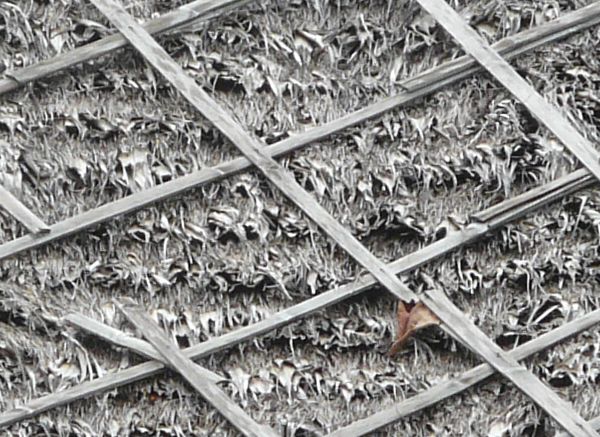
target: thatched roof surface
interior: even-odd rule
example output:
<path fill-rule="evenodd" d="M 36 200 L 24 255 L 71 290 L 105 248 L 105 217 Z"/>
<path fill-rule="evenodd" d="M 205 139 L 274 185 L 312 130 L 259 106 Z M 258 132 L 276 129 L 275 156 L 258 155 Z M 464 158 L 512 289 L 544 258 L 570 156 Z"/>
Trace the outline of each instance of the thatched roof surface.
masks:
<path fill-rule="evenodd" d="M 77 310 L 117 328 L 133 332 L 110 301 L 127 296 L 138 301 L 183 347 L 229 331 L 351 280 L 361 271 L 258 174 L 252 172 L 228 178 L 72 238 L 0 262 L 0 411 L 5 411 L 36 397 L 142 361 L 132 353 L 111 347 L 62 323 L 63 315 Z M 579 164 L 506 93 L 485 75 L 480 75 L 282 159 L 300 183 L 382 260 L 389 262 L 443 235 L 445 227 L 466 221 L 469 214 L 575 169 Z M 463 53 L 413 2 L 361 1 L 292 1 L 249 6 L 183 33 L 159 38 L 169 52 L 249 130 L 269 143 L 347 113 L 400 90 L 399 81 Z M 130 49 L 125 50 L 2 98 L 0 113 L 0 180 L 49 224 L 131 193 L 239 155 Z M 291 436 L 328 432 L 472 367 L 478 359 L 433 328 L 424 331 L 394 360 L 384 355 L 394 337 L 394 300 L 381 290 L 374 290 L 272 334 L 212 356 L 202 363 L 229 380 L 223 386 L 253 417 Z M 440 284 L 483 331 L 508 349 L 598 307 L 598 244 L 600 199 L 593 189 L 566 198 L 477 244 L 405 276 L 412 288 L 426 287 L 421 271 Z M 234 435 L 233 429 L 176 375 L 168 374 L 132 384 L 13 425 L 9 435 L 63 435 Z M 557 426 L 517 391 L 499 378 L 381 431 L 386 435 L 552 435 Z M 87 2 L 16 2 L 0 2 L 0 64 L 11 70 L 83 44 L 110 32 L 108 22 Z M 600 108 L 599 28 L 593 28 L 513 62 L 549 101 L 561 107 L 593 143 L 598 143 Z M 599 330 L 592 330 L 526 362 L 587 419 L 600 414 L 598 391 Z M 491 42 L 588 4 L 589 1 L 452 2 Z M 173 9 L 180 2 L 127 2 L 130 14 L 143 19 Z M 25 230 L 0 209 L 0 243 L 25 234 Z"/>

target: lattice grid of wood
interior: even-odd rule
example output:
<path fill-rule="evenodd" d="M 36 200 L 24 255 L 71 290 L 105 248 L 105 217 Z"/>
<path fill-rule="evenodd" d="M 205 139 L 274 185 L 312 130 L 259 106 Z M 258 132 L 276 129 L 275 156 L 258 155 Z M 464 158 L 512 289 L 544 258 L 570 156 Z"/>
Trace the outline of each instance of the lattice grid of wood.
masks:
<path fill-rule="evenodd" d="M 600 309 L 589 313 L 507 352 L 486 336 L 433 282 L 419 293 L 412 292 L 398 276 L 479 239 L 534 210 L 595 183 L 600 176 L 600 156 L 589 141 L 554 107 L 546 102 L 504 59 L 519 56 L 545 44 L 575 34 L 600 23 L 600 4 L 594 3 L 542 25 L 506 38 L 490 46 L 444 0 L 418 0 L 419 4 L 461 45 L 467 54 L 403 82 L 403 92 L 330 122 L 317 126 L 268 146 L 248 133 L 163 50 L 151 36 L 183 27 L 196 20 L 224 13 L 249 2 L 236 0 L 222 1 L 199 0 L 140 25 L 114 0 L 91 0 L 119 32 L 67 53 L 10 73 L 0 83 L 1 95 L 72 66 L 95 59 L 129 44 L 236 147 L 244 156 L 137 192 L 124 198 L 50 225 L 39 218 L 8 190 L 0 186 L 1 205 L 31 233 L 0 245 L 0 260 L 68 237 L 160 201 L 252 168 L 258 170 L 367 272 L 355 281 L 320 294 L 249 325 L 183 350 L 176 348 L 139 307 L 130 302 L 116 303 L 128 320 L 142 332 L 147 342 L 80 314 L 65 314 L 65 321 L 108 342 L 136 352 L 151 360 L 27 402 L 21 406 L 0 414 L 0 426 L 4 427 L 49 410 L 156 374 L 169 367 L 185 379 L 243 435 L 279 435 L 273 424 L 258 424 L 217 386 L 222 378 L 192 361 L 250 340 L 301 319 L 379 284 L 403 302 L 421 302 L 434 314 L 442 329 L 486 362 L 453 379 L 441 383 L 375 414 L 333 431 L 332 435 L 364 435 L 466 390 L 497 372 L 509 380 L 571 435 L 598 435 L 595 430 L 600 428 L 600 416 L 588 422 L 550 388 L 518 362 L 591 327 L 600 321 Z M 369 251 L 301 186 L 275 159 L 424 96 L 483 70 L 491 74 L 573 153 L 585 167 L 472 215 L 471 221 L 430 244 L 386 265 Z"/>

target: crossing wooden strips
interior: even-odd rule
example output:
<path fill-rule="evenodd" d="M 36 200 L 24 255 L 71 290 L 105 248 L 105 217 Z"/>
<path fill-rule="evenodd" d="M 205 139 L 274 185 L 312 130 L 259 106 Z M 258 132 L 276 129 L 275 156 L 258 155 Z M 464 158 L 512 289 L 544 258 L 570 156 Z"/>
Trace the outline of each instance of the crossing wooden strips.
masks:
<path fill-rule="evenodd" d="M 595 177 L 600 179 L 600 156 L 589 142 L 575 129 L 571 125 L 554 106 L 550 104 L 538 93 L 496 52 L 465 21 L 443 0 L 418 0 L 419 4 L 437 20 L 462 46 L 471 55 L 507 89 L 516 97 L 557 137 L 562 141 L 565 145 L 590 171 Z M 553 399 L 541 399 L 541 406 L 572 435 L 600 435 L 587 423 L 580 416 L 574 416 L 574 411 L 565 410 L 568 405 L 557 397 Z M 548 387 L 544 386 L 541 381 L 532 381 L 525 384 L 535 384 L 541 392 L 546 391 Z M 433 304 L 438 302 L 446 296 L 440 292 Z M 519 374 L 523 371 L 516 369 Z"/>
<path fill-rule="evenodd" d="M 4 73 L 9 79 L 0 79 L 0 95 L 10 92 L 26 84 L 52 75 L 81 63 L 95 59 L 126 46 L 127 42 L 119 32 L 93 42 L 32 65 L 24 67 L 18 70 Z M 252 1 L 250 0 L 196 0 L 160 17 L 150 20 L 143 26 L 150 34 L 160 34 L 175 28 L 182 28 L 196 20 L 226 13 Z"/>
<path fill-rule="evenodd" d="M 211 168 L 203 169 L 160 185 L 155 186 L 67 219 L 50 226 L 50 231 L 43 235 L 27 235 L 0 245 L 0 260 L 30 249 L 36 248 L 77 233 L 112 219 L 120 215 L 130 213 L 156 202 L 173 197 L 188 190 L 216 181 L 250 168 L 252 165 L 244 156 Z M 403 92 L 395 96 L 387 98 L 333 121 L 297 134 L 264 149 L 270 156 L 275 157 L 290 153 L 342 130 L 383 114 L 390 110 L 430 94 L 452 83 L 469 76 L 481 68 L 470 56 L 462 56 L 402 82 L 412 92 Z M 572 33 L 571 30 L 585 28 L 600 21 L 600 2 L 566 15 L 549 23 L 501 40 L 494 46 L 508 57 L 525 52 L 539 46 L 541 42 L 549 42 Z M 580 14 L 585 9 L 587 14 Z"/>
<path fill-rule="evenodd" d="M 533 49 L 547 43 L 573 34 L 600 22 L 600 4 L 596 2 L 571 12 L 566 13 L 556 19 L 509 37 L 505 38 L 493 45 L 496 50 L 506 56 L 514 56 Z M 119 32 L 70 51 L 20 69 L 4 73 L 9 79 L 0 79 L 0 96 L 30 82 L 45 78 L 84 62 L 93 60 L 127 45 L 127 41 Z M 158 34 L 172 30 L 183 30 L 192 20 L 205 19 L 217 15 L 221 15 L 251 2 L 251 0 L 196 0 L 160 17 L 151 20 L 144 24 L 144 28 L 151 34 Z M 477 63 L 467 57 L 463 57 L 443 65 L 458 71 L 465 60 L 470 67 Z M 411 89 L 416 89 L 420 85 L 419 80 L 411 83 L 402 82 Z"/>
<path fill-rule="evenodd" d="M 384 276 L 405 272 L 485 235 L 494 229 L 547 203 L 596 182 L 587 169 L 581 169 L 563 178 L 530 191 L 472 216 L 473 222 L 462 230 L 451 233 L 446 237 L 387 266 L 381 264 Z M 182 179 L 175 185 L 164 184 L 78 216 L 51 227 L 52 234 L 30 235 L 14 241 L 25 244 L 9 246 L 5 256 L 50 242 L 107 220 L 115 216 L 135 210 L 203 183 L 220 179 L 251 166 L 251 160 L 241 158 Z M 245 141 L 253 142 L 258 154 L 267 152 L 267 157 L 278 156 L 318 140 L 339 130 L 378 115 L 396 106 L 429 93 L 478 70 L 476 63 L 467 56 L 402 83 L 411 91 L 367 107 L 340 119 L 288 139 L 268 148 L 246 136 Z M 504 366 L 503 372 L 512 380 L 530 381 L 516 362 L 536 347 L 536 352 L 596 323 L 594 312 L 575 325 L 568 324 L 507 354 L 479 332 L 440 290 L 431 290 L 422 300 L 443 314 L 446 322 L 456 318 L 454 325 L 447 323 L 444 328 L 459 338 L 474 334 L 470 348 L 480 355 L 479 343 L 485 352 L 493 358 L 500 353 L 500 363 L 491 364 Z M 256 324 L 248 326 L 180 352 L 165 338 L 156 325 L 152 324 L 167 343 L 162 346 L 182 355 L 180 359 L 200 357 L 245 341 L 354 295 L 376 284 L 377 280 L 372 275 L 365 275 L 355 282 L 323 294 L 280 312 Z M 33 416 L 48 409 L 160 372 L 165 365 L 153 361 L 35 400 L 24 406 L 0 415 L 0 426 Z M 335 435 L 370 432 L 405 415 L 431 405 L 441 399 L 459 392 L 493 373 L 493 369 L 485 364 L 466 373 L 463 377 L 422 393 L 374 416 L 339 430 Z M 552 31 L 545 25 L 531 30 L 499 42 L 493 47 L 504 55 L 511 56 L 525 52 L 544 43 L 578 31 L 598 22 L 600 2 L 564 16 L 547 25 L 556 26 Z M 166 361 L 152 345 L 81 315 L 70 315 L 67 320 L 111 342 L 160 361 Z M 229 9 L 249 1 L 209 1 L 201 0 L 186 6 L 198 8 L 186 18 L 187 11 L 178 10 L 158 19 L 156 26 L 163 26 L 162 31 L 180 26 L 204 14 L 219 13 L 223 5 Z M 211 382 L 221 378 L 190 361 L 184 363 L 185 373 L 193 369 Z M 20 81 L 0 80 L 0 94 L 21 85 Z M 541 398 L 547 388 L 538 379 L 529 390 Z M 600 416 L 583 425 L 579 422 L 565 426 L 597 428 L 600 424 Z M 29 77 L 23 75 L 27 81 L 52 74 L 52 66 Z M 82 51 L 89 60 L 99 54 L 94 51 L 105 43 L 100 42 L 99 46 L 90 45 L 91 51 Z M 126 45 L 126 40 L 118 33 L 104 41 L 118 41 L 119 47 Z M 559 399 L 553 409 L 571 408 Z M 85 61 L 76 57 L 66 58 L 74 64 Z M 231 120 L 231 125 L 223 124 L 227 128 L 240 128 Z M 252 435 L 266 435 L 258 427 Z M 580 17 L 565 27 L 566 21 L 576 16 Z M 69 229 L 65 226 L 71 219 L 76 226 Z M 579 433 L 573 435 L 589 435 L 589 428 Z M 159 31 L 150 24 L 147 28 L 149 32 Z M 243 142 L 245 133 L 241 131 L 238 138 Z M 550 391 L 550 403 L 557 402 Z M 271 159 L 266 166 L 278 165 Z M 140 316 L 151 322 L 141 311 Z M 392 281 L 402 284 L 394 276 Z"/>
<path fill-rule="evenodd" d="M 166 368 L 163 364 L 154 361 L 144 363 L 116 373 L 106 375 L 92 381 L 88 381 L 74 387 L 36 399 L 14 410 L 0 414 L 0 426 L 6 426 L 36 415 L 53 408 L 137 381 L 157 374 Z M 490 367 L 486 363 L 467 372 L 458 379 L 458 387 L 454 380 L 443 383 L 391 407 L 374 416 L 359 421 L 353 431 L 369 432 L 386 425 L 460 392 L 455 389 L 468 389 L 472 384 L 461 385 L 473 378 L 472 385 L 477 383 L 479 378 L 484 379 L 490 375 L 482 376 Z M 284 318 L 281 312 L 261 322 L 239 329 L 228 334 L 210 339 L 205 342 L 181 351 L 190 359 L 199 359 L 281 326 L 287 323 L 272 324 Z M 597 310 L 589 314 L 567 323 L 520 346 L 510 353 L 515 355 L 515 359 L 521 360 L 552 346 L 597 324 L 600 316 Z M 589 422 L 595 429 L 600 429 L 600 417 Z M 262 324 L 262 331 L 256 334 L 256 326 Z M 242 332 L 247 334 L 245 338 L 241 338 Z M 270 322 L 267 327 L 264 322 Z"/>
<path fill-rule="evenodd" d="M 394 404 L 363 419 L 358 420 L 331 433 L 327 436 L 332 437 L 360 436 L 372 433 L 378 429 L 391 424 L 411 414 L 429 407 L 443 400 L 460 393 L 474 386 L 494 374 L 494 369 L 487 364 L 481 364 L 456 377 L 438 384 L 416 395 Z M 596 310 L 559 327 L 515 348 L 509 354 L 516 360 L 522 360 L 528 357 L 592 327 L 600 322 L 600 310 Z M 588 423 L 595 429 L 600 429 L 600 423 Z"/>
<path fill-rule="evenodd" d="M 24 205 L 9 191 L 0 185 L 0 206 L 6 210 L 11 215 L 22 224 L 31 232 L 35 234 L 49 232 L 49 227 L 39 218 Z"/>
<path fill-rule="evenodd" d="M 565 14 L 549 22 L 501 39 L 493 44 L 492 48 L 507 59 L 529 52 L 545 44 L 565 38 L 600 23 L 600 17 L 596 16 L 600 11 L 600 2 L 594 3 Z M 440 65 L 441 71 L 452 72 L 458 72 L 467 67 L 470 71 L 469 75 L 480 70 L 481 66 L 471 56 L 466 55 Z M 411 90 L 417 89 L 428 81 L 428 74 L 421 74 L 401 83 Z M 435 68 L 430 71 L 439 70 Z"/>
<path fill-rule="evenodd" d="M 199 367 L 181 352 L 175 344 L 167 338 L 164 332 L 154 323 L 150 317 L 138 308 L 133 306 L 119 307 L 129 321 L 141 331 L 143 335 L 162 356 L 162 360 L 168 362 L 170 367 L 183 376 L 190 385 L 203 396 L 205 400 L 218 410 L 240 433 L 248 437 L 280 437 L 272 428 L 257 423 L 240 407 L 212 382 L 207 381 L 203 372 L 198 371 Z"/>
<path fill-rule="evenodd" d="M 474 215 L 493 219 L 489 223 L 475 223 L 461 230 L 449 233 L 446 237 L 405 256 L 387 265 L 397 274 L 404 274 L 455 249 L 480 240 L 496 229 L 521 217 L 528 212 L 538 209 L 557 198 L 584 188 L 597 181 L 585 169 L 581 169 L 543 186 L 549 189 L 543 190 L 536 188 L 503 202 Z M 301 319 L 369 289 L 376 285 L 377 281 L 370 275 L 364 275 L 353 282 L 326 292 L 272 315 L 261 321 L 220 336 L 212 338 L 198 345 L 188 348 L 183 352 L 190 358 L 197 359 L 239 344 Z M 97 379 L 57 393 L 53 393 L 31 401 L 21 409 L 17 409 L 0 414 L 0 427 L 34 416 L 50 409 L 155 375 L 165 369 L 162 364 L 155 362 L 148 362 Z M 540 191 L 548 193 L 546 197 L 540 195 Z"/>
<path fill-rule="evenodd" d="M 365 248 L 296 182 L 292 175 L 269 156 L 262 152 L 262 145 L 243 131 L 237 123 L 189 76 L 181 68 L 123 8 L 112 0 L 92 0 L 93 4 L 114 24 L 149 63 L 155 68 L 200 112 L 210 121 L 281 191 L 331 238 L 339 244 L 356 261 L 365 268 L 390 292 L 404 301 L 418 300 L 417 296 L 379 260 Z M 597 435 L 592 428 L 565 402 L 515 360 L 511 358 L 486 336 L 441 292 L 431 290 L 420 298 L 444 324 L 443 327 L 451 332 L 474 352 L 481 356 L 552 416 L 567 430 L 575 436 Z"/>
<path fill-rule="evenodd" d="M 488 338 L 479 329 L 465 329 L 463 321 L 465 317 L 461 312 L 452 314 L 455 320 L 450 319 L 444 326 L 453 331 L 456 337 L 461 338 L 469 336 L 471 341 L 468 345 L 473 352 L 482 357 L 498 371 L 532 399 L 567 431 L 574 436 L 598 436 L 595 431 L 573 408 L 571 404 L 563 400 L 549 387 L 527 370 Z M 452 302 L 448 299 L 443 291 L 435 288 L 422 297 L 422 301 L 436 314 L 441 311 L 453 306 Z"/>
<path fill-rule="evenodd" d="M 338 437 L 342 437 L 346 435 L 359 436 L 371 433 L 404 417 L 431 406 L 438 402 L 460 393 L 476 385 L 495 373 L 493 368 L 487 364 L 482 364 L 456 377 L 434 386 L 427 390 L 387 408 L 368 417 L 354 422 L 337 430 L 328 435 Z M 596 310 L 542 335 L 520 346 L 509 352 L 515 360 L 522 360 L 592 327 L 600 322 L 600 310 Z M 72 314 L 64 318 L 69 322 L 114 344 L 129 348 L 164 363 L 163 357 L 155 357 L 157 353 L 152 346 L 145 342 L 124 334 L 122 332 L 80 314 Z M 216 383 L 223 378 L 213 374 Z M 596 429 L 600 428 L 600 424 L 596 426 L 589 422 Z M 183 352 L 189 356 L 189 349 Z"/>
<path fill-rule="evenodd" d="M 111 0 L 93 0 L 94 5 L 117 27 L 146 60 L 166 78 L 186 99 L 195 108 L 221 131 L 223 135 L 255 165 L 264 175 L 269 180 L 326 233 L 352 256 L 357 262 L 368 270 L 381 284 L 398 297 L 406 301 L 418 300 L 416 296 L 392 274 L 341 225 L 309 194 L 295 181 L 294 176 L 261 150 L 265 146 L 246 133 L 194 80 L 186 74 L 183 70 L 135 21 L 121 6 Z"/>
<path fill-rule="evenodd" d="M 472 56 L 509 91 L 568 148 L 595 177 L 600 179 L 600 155 L 594 148 L 591 143 L 574 128 L 557 108 L 550 104 L 521 77 L 496 51 L 485 42 L 483 38 L 462 19 L 458 13 L 443 0 L 418 0 L 419 4 L 437 20 L 443 28 L 459 42 L 466 52 Z"/>
<path fill-rule="evenodd" d="M 77 327 L 112 344 L 130 349 L 148 358 L 160 361 L 167 366 L 168 364 L 152 345 L 144 341 L 126 334 L 119 330 L 106 325 L 79 313 L 73 313 L 65 316 L 65 320 Z M 197 372 L 210 382 L 215 383 L 221 382 L 223 378 L 216 374 L 198 365 L 197 366 Z"/>

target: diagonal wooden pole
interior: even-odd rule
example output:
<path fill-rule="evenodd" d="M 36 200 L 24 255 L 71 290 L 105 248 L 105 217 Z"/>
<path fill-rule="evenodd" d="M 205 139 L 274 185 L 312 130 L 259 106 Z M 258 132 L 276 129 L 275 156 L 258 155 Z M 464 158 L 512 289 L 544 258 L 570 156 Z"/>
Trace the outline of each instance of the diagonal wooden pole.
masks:
<path fill-rule="evenodd" d="M 422 7 L 453 37 L 458 41 L 465 50 L 470 55 L 511 93 L 569 149 L 579 160 L 596 178 L 600 180 L 600 155 L 594 148 L 591 143 L 572 126 L 559 110 L 549 103 L 515 71 L 509 63 L 504 59 L 472 28 L 462 18 L 458 13 L 443 0 L 417 0 Z M 598 435 L 589 424 L 584 425 L 579 423 L 581 430 L 593 435 Z M 565 427 L 568 432 L 575 434 L 579 429 Z M 558 417 L 551 414 L 554 419 L 559 421 Z"/>
<path fill-rule="evenodd" d="M 39 218 L 24 205 L 9 191 L 0 184 L 0 206 L 3 208 L 17 220 L 27 228 L 31 233 L 45 233 L 49 232 L 49 227 Z"/>
<path fill-rule="evenodd" d="M 452 250 L 484 237 L 486 233 L 541 207 L 554 200 L 593 184 L 595 180 L 586 169 L 581 169 L 546 185 L 541 186 L 473 215 L 483 225 L 451 233 L 447 237 L 393 262 L 389 266 L 396 274 L 405 273 Z M 407 80 L 411 89 L 423 90 L 423 85 L 428 86 L 424 92 L 402 93 L 398 96 L 385 99 L 382 105 L 377 103 L 344 117 L 349 119 L 341 123 L 336 120 L 291 138 L 300 140 L 292 144 L 287 139 L 268 148 L 272 156 L 278 156 L 306 145 L 308 141 L 320 138 L 428 93 L 477 71 L 468 58 L 464 56 Z M 243 342 L 321 310 L 377 285 L 369 274 L 354 283 L 336 288 L 281 311 L 262 321 L 186 349 L 186 355 L 196 359 Z M 185 183 L 170 187 L 171 182 L 155 187 L 161 190 L 140 193 L 71 218 L 52 226 L 52 236 L 59 238 L 83 230 L 114 217 L 137 209 L 203 183 L 225 177 L 250 166 L 246 158 L 239 158 L 212 168 L 214 174 L 195 174 L 175 180 L 185 179 Z M 143 363 L 55 393 L 48 394 L 30 401 L 25 405 L 0 414 L 0 427 L 32 417 L 50 409 L 63 405 L 158 374 L 165 368 L 155 361 Z M 580 31 L 596 24 L 600 3 L 596 3 L 566 14 L 551 22 L 504 39 L 494 44 L 494 48 L 507 57 L 525 53 L 541 45 Z M 54 240 L 39 236 L 34 240 L 26 236 L 0 246 L 0 259 L 37 246 Z M 595 428 L 600 428 L 600 416 L 591 421 Z M 550 346 L 540 344 L 533 339 L 538 351 Z M 99 55 L 90 48 L 90 54 Z M 120 33 L 113 36 L 121 38 Z"/>
<path fill-rule="evenodd" d="M 163 360 L 174 370 L 183 376 L 190 385 L 197 391 L 233 425 L 244 435 L 250 437 L 280 437 L 272 428 L 257 423 L 240 407 L 234 402 L 215 384 L 207 379 L 204 373 L 197 370 L 199 366 L 183 354 L 180 350 L 153 321 L 147 314 L 137 307 L 130 305 L 126 306 L 117 306 L 130 322 L 140 330 L 143 335 L 161 356 Z"/>
<path fill-rule="evenodd" d="M 379 260 L 363 246 L 296 182 L 292 175 L 261 149 L 265 146 L 250 136 L 203 90 L 121 6 L 112 0 L 92 0 L 95 6 L 106 16 L 152 66 L 156 69 L 200 112 L 220 130 L 265 176 L 328 235 L 350 254 L 358 263 L 364 267 L 389 291 L 404 301 L 418 300 L 417 296 Z M 555 393 L 487 337 L 439 290 L 431 289 L 421 299 L 425 304 L 444 324 L 445 329 L 459 339 L 474 352 L 483 358 L 556 419 L 567 430 L 577 436 L 597 435 L 593 429 L 565 402 Z"/>
<path fill-rule="evenodd" d="M 458 41 L 465 50 L 470 55 L 511 93 L 540 121 L 563 143 L 596 178 L 600 179 L 600 155 L 588 140 L 583 137 L 568 121 L 558 109 L 549 103 L 519 75 L 505 59 L 497 52 L 473 29 L 464 21 L 460 15 L 443 0 L 417 0 L 424 9 L 431 14 L 446 31 Z"/>
<path fill-rule="evenodd" d="M 79 313 L 71 313 L 64 317 L 66 321 L 92 335 L 100 338 L 109 343 L 129 349 L 143 356 L 160 362 L 168 366 L 169 365 L 152 345 L 143 340 L 131 336 L 117 329 L 111 327 Z M 196 364 L 196 369 L 197 373 L 210 382 L 215 383 L 222 382 L 224 378 Z"/>
<path fill-rule="evenodd" d="M 492 367 L 484 363 L 448 380 L 438 384 L 426 390 L 383 409 L 365 418 L 356 421 L 329 434 L 328 437 L 345 437 L 350 436 L 357 437 L 369 434 L 402 418 L 432 406 L 441 401 L 465 391 L 493 375 L 494 371 Z M 600 309 L 599 309 L 561 326 L 513 349 L 509 353 L 516 359 L 520 361 L 539 351 L 538 346 L 543 343 L 547 349 L 565 339 L 565 335 L 571 336 L 586 330 L 600 323 Z M 588 422 L 595 429 L 600 429 L 600 421 L 596 419 Z"/>
<path fill-rule="evenodd" d="M 120 34 L 116 33 L 102 38 L 98 40 L 67 52 L 15 70 L 5 72 L 6 79 L 0 79 L 0 96 L 17 89 L 29 83 L 55 74 L 84 62 L 93 60 L 126 46 L 127 42 Z M 143 24 L 144 28 L 151 34 L 159 35 L 174 29 L 182 30 L 189 24 L 201 19 L 205 19 L 224 14 L 241 7 L 252 0 L 195 0 L 159 17 L 150 20 Z"/>
<path fill-rule="evenodd" d="M 426 390 L 383 409 L 367 417 L 357 420 L 330 433 L 327 437 L 363 436 L 389 425 L 405 417 L 432 406 L 439 402 L 461 393 L 482 382 L 494 374 L 495 370 L 488 364 L 483 363 L 449 380 L 440 383 Z M 508 353 L 517 360 L 521 361 L 543 350 L 553 346 L 600 323 L 600 308 L 547 332 L 532 340 L 518 346 Z M 113 344 L 131 349 L 143 355 L 154 358 L 163 363 L 162 357 L 155 358 L 156 350 L 146 342 L 130 336 L 116 329 L 81 314 L 73 313 L 64 319 L 92 335 L 96 335 Z M 600 417 L 588 422 L 596 429 L 600 428 Z M 182 351 L 186 357 L 192 358 L 195 356 L 186 349 Z M 213 378 L 218 382 L 224 379 L 215 374 Z"/>
<path fill-rule="evenodd" d="M 51 225 L 48 233 L 24 236 L 0 245 L 0 260 L 26 250 L 42 246 L 85 230 L 123 214 L 127 214 L 154 203 L 174 196 L 183 192 L 221 179 L 250 168 L 251 164 L 244 156 L 209 168 L 205 168 L 90 210 Z M 476 72 L 482 68 L 469 56 L 461 56 L 401 82 L 403 86 L 411 91 L 388 97 L 330 122 L 312 128 L 269 146 L 266 150 L 271 156 L 276 157 L 293 152 L 342 130 L 358 124 L 405 104 L 428 95 Z M 508 58 L 526 53 L 544 44 L 555 41 L 600 23 L 600 1 L 566 14 L 550 22 L 502 39 L 493 45 L 497 52 Z M 213 0 L 198 0 L 173 12 L 151 21 L 146 29 L 150 33 L 170 23 L 181 23 L 191 13 L 198 15 L 204 13 Z M 124 45 L 128 43 L 119 32 L 101 40 L 73 50 L 91 59 L 105 53 L 99 49 L 111 51 L 102 44 L 110 45 L 114 40 Z M 55 58 L 57 62 L 52 68 L 36 70 L 36 64 L 20 69 L 19 77 L 27 76 L 26 72 L 31 68 L 40 74 L 31 74 L 31 80 L 39 79 L 43 71 L 50 73 L 73 64 L 60 64 L 59 60 L 80 59 L 70 52 Z M 237 3 L 241 0 L 225 0 L 218 8 Z M 585 180 L 590 173 L 586 170 L 581 177 Z M 216 8 L 213 13 L 222 10 Z M 0 95 L 2 87 L 0 79 Z"/>
<path fill-rule="evenodd" d="M 15 90 L 24 85 L 53 75 L 84 62 L 91 61 L 126 46 L 127 42 L 121 35 L 117 33 L 42 61 L 5 73 L 6 79 L 0 79 L 0 97 L 4 94 Z M 596 2 L 565 14 L 552 21 L 503 39 L 493 46 L 502 54 L 517 54 L 524 51 L 528 51 L 543 44 L 572 34 L 599 23 L 600 19 L 600 3 Z M 251 0 L 195 0 L 176 9 L 164 15 L 144 23 L 144 27 L 150 34 L 158 35 L 171 30 L 185 30 L 187 25 L 200 19 L 205 19 L 224 14 L 248 4 Z M 411 90 L 416 89 L 417 83 L 413 82 L 406 86 Z"/>
<path fill-rule="evenodd" d="M 479 223 L 473 223 L 463 229 L 449 233 L 446 237 L 392 262 L 387 266 L 396 274 L 404 274 L 451 251 L 485 238 L 487 234 L 555 200 L 584 188 L 596 181 L 586 169 L 581 169 L 555 181 L 494 205 L 473 215 Z M 316 313 L 344 300 L 358 295 L 378 284 L 371 275 L 365 275 L 351 283 L 335 288 L 280 311 L 256 323 L 242 327 L 184 350 L 185 355 L 193 359 L 199 359 L 242 343 Z M 0 428 L 37 415 L 45 411 L 153 376 L 164 370 L 164 364 L 154 361 L 149 361 L 101 377 L 55 393 L 51 393 L 30 401 L 21 408 L 16 408 L 0 414 Z M 554 343 L 544 343 L 545 335 L 530 342 L 534 354 Z M 558 341 L 563 340 L 573 331 L 564 332 L 569 324 L 557 331 Z"/>

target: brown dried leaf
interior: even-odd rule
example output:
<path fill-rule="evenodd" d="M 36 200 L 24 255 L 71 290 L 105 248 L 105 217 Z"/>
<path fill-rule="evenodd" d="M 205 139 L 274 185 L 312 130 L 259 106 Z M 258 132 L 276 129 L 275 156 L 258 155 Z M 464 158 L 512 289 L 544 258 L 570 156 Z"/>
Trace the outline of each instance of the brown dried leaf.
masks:
<path fill-rule="evenodd" d="M 398 328 L 397 339 L 391 347 L 387 355 L 393 356 L 400 351 L 403 346 L 413 333 L 420 329 L 430 326 L 439 324 L 440 320 L 421 302 L 405 304 L 403 301 L 399 301 L 397 313 Z"/>

